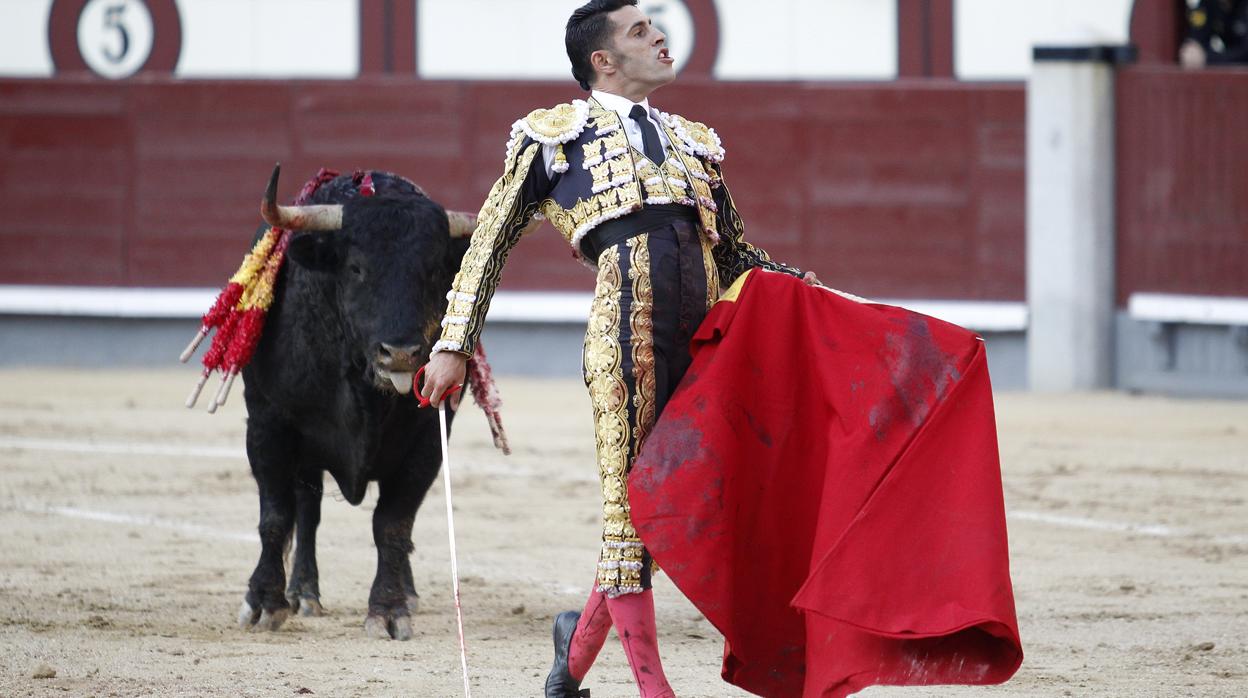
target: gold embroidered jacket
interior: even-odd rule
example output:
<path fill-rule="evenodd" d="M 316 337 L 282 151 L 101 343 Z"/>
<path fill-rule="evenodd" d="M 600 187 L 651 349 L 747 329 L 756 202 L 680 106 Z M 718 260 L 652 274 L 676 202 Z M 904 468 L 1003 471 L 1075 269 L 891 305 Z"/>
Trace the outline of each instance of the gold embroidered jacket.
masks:
<path fill-rule="evenodd" d="M 663 163 L 658 166 L 629 144 L 619 115 L 591 98 L 536 111 L 514 123 L 507 147 L 503 174 L 493 186 L 479 214 L 477 226 L 450 291 L 442 334 L 433 351 L 449 350 L 472 355 L 507 256 L 534 218 L 545 216 L 572 246 L 574 255 L 592 267 L 596 260 L 583 260 L 579 244 L 583 236 L 602 222 L 632 213 L 649 204 L 682 204 L 694 208 L 704 235 L 716 243 L 713 252 L 723 289 L 748 268 L 760 267 L 801 276 L 800 270 L 772 261 L 764 251 L 744 241 L 744 227 L 722 177 L 723 144 L 713 129 L 679 116 L 657 112 L 671 146 Z M 554 177 L 547 175 L 542 146 L 555 146 Z"/>

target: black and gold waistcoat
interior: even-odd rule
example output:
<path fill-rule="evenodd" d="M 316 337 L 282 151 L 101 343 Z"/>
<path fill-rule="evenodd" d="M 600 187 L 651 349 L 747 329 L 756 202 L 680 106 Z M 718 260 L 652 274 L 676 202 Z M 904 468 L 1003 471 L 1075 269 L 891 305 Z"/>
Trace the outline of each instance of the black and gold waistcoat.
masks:
<path fill-rule="evenodd" d="M 514 123 L 507 146 L 503 175 L 494 184 L 478 216 L 478 224 L 449 293 L 442 334 L 433 351 L 449 350 L 471 355 L 481 331 L 487 309 L 508 253 L 536 218 L 546 217 L 572 246 L 574 256 L 593 267 L 596 261 L 582 258 L 579 241 L 600 223 L 641 210 L 647 204 L 681 204 L 695 208 L 702 232 L 711 242 L 723 289 L 748 268 L 761 267 L 801 276 L 799 270 L 771 261 L 765 252 L 743 241 L 743 225 L 722 178 L 720 166 L 725 152 L 715 130 L 679 116 L 656 112 L 670 145 L 663 164 L 657 165 L 629 144 L 620 115 L 592 99 L 536 110 Z M 554 146 L 553 176 L 547 175 L 542 146 Z"/>

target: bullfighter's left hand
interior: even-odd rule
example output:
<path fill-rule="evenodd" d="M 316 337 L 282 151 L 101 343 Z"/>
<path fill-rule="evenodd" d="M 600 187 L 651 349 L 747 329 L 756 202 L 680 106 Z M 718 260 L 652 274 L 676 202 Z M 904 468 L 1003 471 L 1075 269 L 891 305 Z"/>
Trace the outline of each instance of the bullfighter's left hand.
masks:
<path fill-rule="evenodd" d="M 451 389 L 462 386 L 465 381 L 467 357 L 459 353 L 448 351 L 442 351 L 433 354 L 424 371 L 424 382 L 420 389 L 420 396 L 437 408 Z"/>
<path fill-rule="evenodd" d="M 808 271 L 803 275 L 802 280 L 808 285 L 817 286 L 821 286 L 823 285 L 818 279 L 814 272 Z"/>

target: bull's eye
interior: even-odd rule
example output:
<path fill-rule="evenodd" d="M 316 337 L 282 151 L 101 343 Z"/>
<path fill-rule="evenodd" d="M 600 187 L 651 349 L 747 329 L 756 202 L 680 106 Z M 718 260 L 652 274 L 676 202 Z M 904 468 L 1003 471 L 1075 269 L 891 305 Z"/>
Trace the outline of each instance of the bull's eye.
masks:
<path fill-rule="evenodd" d="M 353 262 L 348 265 L 348 269 L 354 276 L 358 277 L 362 277 L 362 269 L 358 264 Z"/>

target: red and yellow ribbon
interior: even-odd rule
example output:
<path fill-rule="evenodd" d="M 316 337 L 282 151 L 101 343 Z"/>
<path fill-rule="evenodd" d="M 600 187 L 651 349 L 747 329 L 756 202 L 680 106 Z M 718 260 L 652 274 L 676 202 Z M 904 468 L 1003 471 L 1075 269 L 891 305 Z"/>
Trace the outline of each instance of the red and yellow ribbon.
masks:
<path fill-rule="evenodd" d="M 281 228 L 270 228 L 255 243 L 203 319 L 200 330 L 182 355 L 182 361 L 187 361 L 202 340 L 215 330 L 212 342 L 202 359 L 204 369 L 187 402 L 188 407 L 193 407 L 211 374 L 219 371 L 222 375 L 221 385 L 209 409 L 210 413 L 224 403 L 235 378 L 250 361 L 260 340 L 268 311 L 273 302 L 276 279 L 284 261 L 291 233 Z M 337 172 L 323 168 L 301 190 L 294 203 L 303 206 L 322 185 L 338 176 Z"/>

